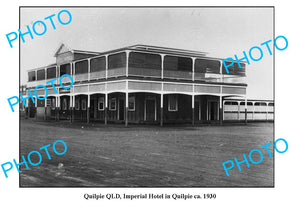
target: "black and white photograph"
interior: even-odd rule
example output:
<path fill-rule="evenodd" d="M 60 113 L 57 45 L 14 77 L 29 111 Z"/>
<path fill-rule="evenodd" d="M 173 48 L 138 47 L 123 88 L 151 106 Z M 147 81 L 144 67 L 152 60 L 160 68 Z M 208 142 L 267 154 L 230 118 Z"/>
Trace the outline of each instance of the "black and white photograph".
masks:
<path fill-rule="evenodd" d="M 298 159 L 300 147 L 298 130 L 300 115 L 297 111 L 300 101 L 297 94 L 300 76 L 297 65 L 300 45 L 297 21 L 300 17 L 298 2 L 257 0 L 247 1 L 227 0 L 197 1 L 193 0 L 173 1 L 156 0 L 139 2 L 135 0 L 87 1 L 58 1 L 16 0 L 3 3 L 0 9 L 1 84 L 0 91 L 1 132 L 0 137 L 0 188 L 1 212 L 29 212 L 33 213 L 74 212 L 148 213 L 161 212 L 212 212 L 250 213 L 257 212 L 297 212 L 299 184 Z"/>
<path fill-rule="evenodd" d="M 274 34 L 274 7 L 265 7 L 20 7 L 20 28 L 24 34 L 20 35 L 20 99 L 19 107 L 20 125 L 20 163 L 25 157 L 27 164 L 20 165 L 19 187 L 274 187 L 274 146 L 263 146 L 274 141 L 274 52 L 277 47 L 273 46 Z"/>

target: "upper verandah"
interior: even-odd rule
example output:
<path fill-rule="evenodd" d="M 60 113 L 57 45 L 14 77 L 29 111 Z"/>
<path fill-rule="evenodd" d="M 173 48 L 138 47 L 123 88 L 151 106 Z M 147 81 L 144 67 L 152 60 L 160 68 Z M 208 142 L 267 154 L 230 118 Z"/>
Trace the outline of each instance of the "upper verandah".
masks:
<path fill-rule="evenodd" d="M 226 72 L 220 58 L 207 57 L 205 52 L 193 51 L 145 45 L 136 45 L 99 53 L 87 51 L 73 50 L 62 44 L 55 53 L 57 63 L 44 67 L 42 67 L 28 71 L 28 82 L 32 81 L 48 79 L 59 77 L 64 74 L 69 74 L 75 76 L 75 81 L 79 81 L 124 76 L 133 76 L 177 79 L 192 80 L 219 81 L 220 75 L 224 77 L 245 77 L 245 63 L 240 63 L 242 67 L 241 69 L 236 62 L 231 68 L 229 76 Z"/>

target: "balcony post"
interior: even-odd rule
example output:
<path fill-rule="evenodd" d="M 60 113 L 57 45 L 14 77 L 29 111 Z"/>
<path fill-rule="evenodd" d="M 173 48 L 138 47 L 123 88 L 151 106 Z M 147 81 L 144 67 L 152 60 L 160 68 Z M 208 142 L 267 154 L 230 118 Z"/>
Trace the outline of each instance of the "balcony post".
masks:
<path fill-rule="evenodd" d="M 129 61 L 129 55 L 130 51 L 127 50 L 125 51 L 126 55 L 126 64 L 125 73 L 126 77 L 128 77 L 128 73 Z"/>
<path fill-rule="evenodd" d="M 195 59 L 196 58 L 192 57 L 192 81 L 196 80 L 195 79 Z"/>
<path fill-rule="evenodd" d="M 219 122 L 221 126 L 223 123 L 223 112 L 224 114 L 223 110 L 224 112 L 223 107 L 223 100 L 222 96 L 223 90 L 223 83 L 222 85 L 223 81 L 222 66 L 222 60 L 218 61 L 220 62 L 220 66 L 219 70 L 220 74 L 220 83 L 221 81 L 220 90 L 219 105 Z"/>
<path fill-rule="evenodd" d="M 129 101 L 128 98 L 129 100 L 128 95 L 129 97 L 128 91 L 126 91 L 125 96 L 125 124 L 126 128 L 128 125 L 128 109 Z"/>
<path fill-rule="evenodd" d="M 163 93 L 161 93 L 160 98 L 161 98 L 160 103 L 160 126 L 163 126 L 163 112 L 164 112 L 163 108 L 164 104 L 163 101 L 164 97 Z"/>
<path fill-rule="evenodd" d="M 56 104 L 56 114 L 55 112 L 56 116 L 56 120 L 59 121 L 59 117 L 60 109 L 59 110 L 60 106 L 60 96 L 57 96 L 56 99 L 57 99 Z"/>
<path fill-rule="evenodd" d="M 72 62 L 73 66 L 73 71 L 72 69 L 73 73 L 73 80 L 75 84 L 76 81 L 76 67 L 74 62 Z"/>
<path fill-rule="evenodd" d="M 195 99 L 194 101 L 195 97 L 193 93 L 192 95 L 192 124 L 194 127 L 195 123 L 195 111 L 194 107 L 195 103 L 194 105 Z"/>
<path fill-rule="evenodd" d="M 55 102 L 54 115 L 55 121 L 57 121 L 57 96 L 54 97 Z"/>
<path fill-rule="evenodd" d="M 165 54 L 160 54 L 161 56 L 161 79 L 165 78 L 164 77 L 164 60 Z"/>
<path fill-rule="evenodd" d="M 59 84 L 60 72 L 60 65 L 58 65 L 57 68 L 58 68 L 57 71 L 58 76 L 57 77 L 56 84 Z"/>
<path fill-rule="evenodd" d="M 45 101 L 44 106 L 44 120 L 46 120 L 46 118 L 47 114 L 46 116 L 47 110 L 47 98 L 45 98 L 44 101 Z"/>
<path fill-rule="evenodd" d="M 106 66 L 105 71 L 105 79 L 109 78 L 108 77 L 108 55 L 105 55 L 105 68 Z"/>
<path fill-rule="evenodd" d="M 25 109 L 25 119 L 30 118 L 30 112 L 28 102 L 28 98 L 27 100 L 26 98 L 24 107 Z"/>
<path fill-rule="evenodd" d="M 222 95 L 220 95 L 219 100 L 219 124 L 222 125 L 223 123 L 223 100 Z"/>
<path fill-rule="evenodd" d="M 35 118 L 37 121 L 37 100 L 39 99 L 35 98 Z"/>
<path fill-rule="evenodd" d="M 70 96 L 70 102 L 69 107 L 70 119 L 70 123 L 72 123 L 72 113 L 73 99 L 71 93 Z"/>
<path fill-rule="evenodd" d="M 88 81 L 90 81 L 90 57 L 88 60 Z"/>
<path fill-rule="evenodd" d="M 87 116 L 86 114 L 87 118 L 87 123 L 89 123 L 90 115 L 90 94 L 88 94 L 87 97 L 87 114 L 86 112 Z"/>
<path fill-rule="evenodd" d="M 108 95 L 106 91 L 105 96 L 105 101 L 104 116 L 104 122 L 106 126 L 108 122 L 107 123 L 108 119 Z"/>

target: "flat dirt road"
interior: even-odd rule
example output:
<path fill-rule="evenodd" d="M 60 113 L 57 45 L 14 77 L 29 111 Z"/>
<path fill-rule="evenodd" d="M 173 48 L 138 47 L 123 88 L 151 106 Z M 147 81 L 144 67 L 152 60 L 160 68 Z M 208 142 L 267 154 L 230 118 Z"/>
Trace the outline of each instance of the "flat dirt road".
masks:
<path fill-rule="evenodd" d="M 247 156 L 252 149 L 258 149 L 263 145 L 273 141 L 273 123 L 252 123 L 237 125 L 211 126 L 168 126 L 164 127 L 156 126 L 131 125 L 127 128 L 122 125 L 83 124 L 64 122 L 45 122 L 20 119 L 20 154 L 27 158 L 28 153 L 46 145 L 51 144 L 48 149 L 52 159 L 50 161 L 45 152 L 40 150 L 43 159 L 41 164 L 35 167 L 29 164 L 29 170 L 22 164 L 20 176 L 20 187 L 83 187 L 87 186 L 94 187 L 233 187 L 273 187 L 273 162 L 274 158 L 270 159 L 266 149 L 261 149 L 264 157 L 262 163 L 255 165 L 250 162 L 250 169 L 245 163 L 241 164 L 242 172 L 235 167 L 229 171 L 230 177 L 226 176 L 222 163 L 228 160 L 234 160 L 234 156 L 242 162 L 244 152 Z M 53 153 L 52 144 L 57 140 L 62 140 L 66 142 L 68 148 L 66 154 L 60 156 Z M 30 159 L 34 162 L 38 162 L 38 156 L 33 154 Z M 257 153 L 252 156 L 254 161 L 259 161 L 260 157 Z M 64 147 L 58 145 L 56 149 L 60 149 Z M 270 148 L 273 156 L 273 144 Z"/>

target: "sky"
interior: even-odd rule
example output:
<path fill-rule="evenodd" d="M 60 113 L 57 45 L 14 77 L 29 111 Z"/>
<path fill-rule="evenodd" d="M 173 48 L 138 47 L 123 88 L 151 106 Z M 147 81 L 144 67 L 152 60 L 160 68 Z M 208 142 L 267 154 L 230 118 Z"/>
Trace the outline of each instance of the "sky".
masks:
<path fill-rule="evenodd" d="M 263 50 L 263 58 L 259 61 L 251 61 L 246 70 L 247 77 L 245 82 L 248 84 L 247 95 L 249 99 L 273 99 L 273 57 L 261 43 L 273 39 L 273 8 L 200 8 L 21 8 L 20 17 L 20 28 L 21 32 L 26 32 L 26 25 L 31 26 L 35 22 L 56 13 L 53 19 L 57 30 L 53 29 L 49 21 L 45 21 L 47 28 L 47 32 L 41 36 L 34 35 L 34 40 L 25 35 L 25 44 L 21 40 L 20 63 L 21 84 L 25 84 L 27 79 L 27 70 L 33 69 L 55 63 L 54 54 L 62 43 L 73 49 L 101 52 L 138 44 L 159 46 L 207 52 L 207 56 L 225 58 L 237 56 L 242 59 L 244 51 L 248 54 L 251 47 L 258 46 Z M 63 9 L 67 9 L 72 15 L 72 22 L 67 25 L 60 24 L 57 19 L 57 13 Z M 66 20 L 67 16 L 62 16 L 62 20 Z M 254 50 L 252 55 L 257 56 Z M 42 26 L 37 26 L 37 30 Z M 271 49 L 274 45 L 270 44 Z"/>

